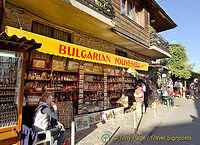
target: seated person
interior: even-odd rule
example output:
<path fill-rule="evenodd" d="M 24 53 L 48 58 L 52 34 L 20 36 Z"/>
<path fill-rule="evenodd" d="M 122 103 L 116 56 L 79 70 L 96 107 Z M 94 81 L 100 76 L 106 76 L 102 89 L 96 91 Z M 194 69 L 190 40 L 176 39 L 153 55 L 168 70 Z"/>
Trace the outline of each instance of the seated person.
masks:
<path fill-rule="evenodd" d="M 52 92 L 45 92 L 42 96 L 40 100 L 39 105 L 36 109 L 35 112 L 35 114 L 33 122 L 33 130 L 36 132 L 44 131 L 46 130 L 50 130 L 52 136 L 56 136 L 57 144 L 60 145 L 65 142 L 65 130 L 63 125 L 57 121 L 58 117 L 58 112 L 56 104 L 54 102 L 54 93 Z"/>
<path fill-rule="evenodd" d="M 180 97 L 180 92 L 179 88 L 175 88 L 174 91 L 176 97 Z"/>
<path fill-rule="evenodd" d="M 171 101 L 171 105 L 174 106 L 174 97 L 172 96 L 174 96 L 172 91 L 171 90 L 169 86 L 168 87 L 168 88 L 163 95 L 163 96 L 168 97 Z"/>

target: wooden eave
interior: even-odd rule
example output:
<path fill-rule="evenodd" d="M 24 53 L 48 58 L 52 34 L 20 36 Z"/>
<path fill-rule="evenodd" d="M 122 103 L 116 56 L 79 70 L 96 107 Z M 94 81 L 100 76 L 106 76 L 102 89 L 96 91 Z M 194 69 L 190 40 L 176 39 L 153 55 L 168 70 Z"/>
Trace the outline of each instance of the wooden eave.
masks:
<path fill-rule="evenodd" d="M 145 6 L 148 10 L 150 14 L 150 20 L 155 20 L 155 22 L 150 22 L 150 25 L 158 32 L 164 31 L 175 28 L 177 25 L 167 14 L 159 5 L 155 0 L 144 0 L 145 2 Z"/>

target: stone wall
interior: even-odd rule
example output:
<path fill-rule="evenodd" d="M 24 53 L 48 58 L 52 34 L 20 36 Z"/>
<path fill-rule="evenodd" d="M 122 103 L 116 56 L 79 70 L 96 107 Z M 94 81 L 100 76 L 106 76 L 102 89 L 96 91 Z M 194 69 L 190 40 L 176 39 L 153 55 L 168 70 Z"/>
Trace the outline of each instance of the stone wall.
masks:
<path fill-rule="evenodd" d="M 4 26 L 8 25 L 9 26 L 15 27 L 16 28 L 20 28 L 20 27 L 24 30 L 31 31 L 32 17 L 32 15 L 28 12 L 11 5 L 7 3 L 6 4 L 5 14 L 4 21 Z"/>
<path fill-rule="evenodd" d="M 126 52 L 128 54 L 127 57 L 133 59 L 143 61 L 148 61 L 149 58 L 143 56 L 127 49 L 120 47 L 114 44 L 110 43 L 106 41 L 100 40 L 96 38 L 84 35 L 85 34 L 75 33 L 74 36 L 73 42 L 78 45 L 84 46 L 89 48 L 96 49 L 102 51 L 104 51 L 110 53 L 115 54 L 116 49 L 122 51 Z"/>
<path fill-rule="evenodd" d="M 114 45 L 102 40 L 100 40 L 96 38 L 90 37 L 82 34 L 76 33 L 74 35 L 74 42 L 75 44 L 84 46 L 89 48 L 96 49 L 101 51 L 105 51 L 106 52 L 115 54 L 116 46 L 114 46 Z"/>

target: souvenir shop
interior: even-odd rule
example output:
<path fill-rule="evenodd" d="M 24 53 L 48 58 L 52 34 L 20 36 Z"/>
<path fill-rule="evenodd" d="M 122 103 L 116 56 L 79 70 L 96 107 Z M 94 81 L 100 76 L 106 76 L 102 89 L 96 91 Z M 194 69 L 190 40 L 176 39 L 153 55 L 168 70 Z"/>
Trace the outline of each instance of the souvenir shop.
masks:
<path fill-rule="evenodd" d="M 9 36 L 5 33 L 1 33 L 0 36 L 0 144 L 11 144 L 20 143 L 20 136 L 22 121 L 22 115 L 23 91 L 24 87 L 23 86 L 25 71 L 25 66 L 26 54 L 31 51 L 37 48 L 41 48 L 41 44 L 36 43 L 33 39 L 31 40 L 27 40 L 24 36 L 23 38 L 19 38 L 15 35 Z"/>
<path fill-rule="evenodd" d="M 136 80 L 135 76 L 131 74 L 131 70 L 137 69 L 141 70 L 148 71 L 148 64 L 143 62 L 133 60 L 108 53 L 61 41 L 11 27 L 6 27 L 8 36 L 15 35 L 20 38 L 25 37 L 29 40 L 34 39 L 37 43 L 41 43 L 43 47 L 37 47 L 39 49 L 26 52 L 24 60 L 24 73 L 22 73 L 21 84 L 21 93 L 17 99 L 22 101 L 19 103 L 12 103 L 15 104 L 20 105 L 22 115 L 18 116 L 14 119 L 21 117 L 20 121 L 30 127 L 32 123 L 32 118 L 34 114 L 34 111 L 38 104 L 39 99 L 45 91 L 53 90 L 58 107 L 59 113 L 59 121 L 64 123 L 66 128 L 70 128 L 72 120 L 75 119 L 76 127 L 77 131 L 89 128 L 91 124 L 99 122 L 103 120 L 107 121 L 119 115 L 124 113 L 124 107 L 127 107 L 136 86 Z M 9 76 L 3 71 L 0 84 L 2 88 L 8 87 L 11 88 L 15 88 L 11 82 L 15 82 L 17 81 L 7 78 L 5 83 L 4 76 Z M 11 90 L 3 90 L 2 96 L 7 99 L 0 102 L 5 102 L 13 99 L 11 95 L 4 95 L 7 94 L 16 94 L 15 90 L 9 89 Z M 7 122 L 12 124 L 13 120 L 10 118 L 6 119 Z M 21 71 L 15 70 L 14 69 L 13 74 L 14 76 Z M 1 112 L 3 107 L 3 105 L 8 103 L 1 103 Z M 4 122 L 5 118 L 1 118 L 1 123 Z M 4 124 L 1 124 L 2 128 L 6 128 Z M 0 60 L 0 61 L 5 62 L 4 58 Z M 13 61 L 8 58 L 8 62 Z M 1 66 L 4 67 L 4 62 Z"/>

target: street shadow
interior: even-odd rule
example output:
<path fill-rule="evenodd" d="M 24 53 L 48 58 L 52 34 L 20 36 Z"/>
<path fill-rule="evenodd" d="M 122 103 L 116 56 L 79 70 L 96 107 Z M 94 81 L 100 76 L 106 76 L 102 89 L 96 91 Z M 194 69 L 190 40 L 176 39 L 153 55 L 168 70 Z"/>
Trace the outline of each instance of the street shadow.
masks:
<path fill-rule="evenodd" d="M 80 131 L 78 131 L 76 132 L 76 136 L 75 143 L 77 144 L 79 142 L 89 134 L 93 132 L 94 130 L 98 128 L 97 125 L 98 124 L 94 124 L 90 125 L 90 128 Z M 115 135 L 117 131 L 118 131 L 120 127 L 119 127 L 111 134 L 110 139 L 112 139 Z M 107 145 L 110 143 L 108 142 L 106 143 L 104 144 Z M 106 123 L 104 122 L 99 122 L 104 124 Z M 93 142 L 92 144 L 94 144 Z"/>
<path fill-rule="evenodd" d="M 185 110 L 189 109 L 189 105 L 185 104 L 178 105 L 180 106 L 178 107 L 183 107 L 178 110 L 173 110 L 175 111 L 180 111 L 180 113 L 178 112 L 178 116 L 175 112 L 176 116 L 171 114 L 166 120 L 170 120 L 168 124 L 164 124 L 157 127 L 151 132 L 150 133 L 146 132 L 144 132 L 140 134 L 135 135 L 134 132 L 131 134 L 127 134 L 126 132 L 119 134 L 117 134 L 117 140 L 115 137 L 113 140 L 113 138 L 109 141 L 109 145 L 139 145 L 137 144 L 146 145 L 196 145 L 200 145 L 200 118 L 199 120 L 200 112 L 200 100 L 196 99 L 195 101 L 194 99 L 195 110 L 188 113 Z M 146 134 L 148 134 L 149 135 L 145 138 Z M 173 120 L 177 120 L 178 121 L 173 121 Z M 131 136 L 131 140 L 129 139 Z"/>
<path fill-rule="evenodd" d="M 108 145 L 110 140 L 112 140 L 115 135 L 120 128 L 120 125 L 111 136 L 109 141 L 105 143 L 107 144 L 104 145 Z"/>
<path fill-rule="evenodd" d="M 84 138 L 89 134 L 93 132 L 94 130 L 98 128 L 97 125 L 98 124 L 92 124 L 91 123 L 90 128 L 79 131 L 76 131 L 75 135 L 76 134 L 75 142 L 76 144 Z"/>

